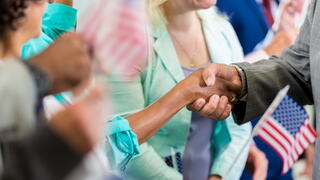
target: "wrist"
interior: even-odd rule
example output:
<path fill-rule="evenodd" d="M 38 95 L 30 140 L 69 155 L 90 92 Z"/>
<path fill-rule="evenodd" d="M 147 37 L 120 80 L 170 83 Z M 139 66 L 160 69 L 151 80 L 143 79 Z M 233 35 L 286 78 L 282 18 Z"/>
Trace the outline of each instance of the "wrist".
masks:
<path fill-rule="evenodd" d="M 238 99 L 240 99 L 240 100 L 245 97 L 247 93 L 247 89 L 246 78 L 245 74 L 242 68 L 237 65 L 232 65 L 236 71 L 237 75 L 235 81 L 234 81 L 237 86 L 241 87 L 240 90 L 237 95 L 238 95 Z"/>
<path fill-rule="evenodd" d="M 184 80 L 183 80 L 175 86 L 172 90 L 172 94 L 178 99 L 186 105 L 190 104 L 191 103 L 197 99 L 194 97 L 193 88 L 187 85 L 187 83 L 183 83 L 186 81 Z"/>

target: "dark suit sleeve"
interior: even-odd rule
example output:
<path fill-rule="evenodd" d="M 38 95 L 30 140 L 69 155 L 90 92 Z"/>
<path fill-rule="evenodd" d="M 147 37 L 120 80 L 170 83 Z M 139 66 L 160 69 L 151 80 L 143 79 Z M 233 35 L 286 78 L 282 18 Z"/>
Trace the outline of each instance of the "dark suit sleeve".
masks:
<path fill-rule="evenodd" d="M 237 123 L 240 124 L 256 119 L 261 116 L 273 100 L 281 88 L 285 87 L 286 85 L 290 85 L 289 95 L 292 97 L 302 105 L 309 104 L 313 104 L 310 70 L 310 59 L 309 55 L 310 47 L 310 39 L 311 29 L 316 1 L 313 0 L 309 8 L 309 12 L 299 35 L 294 45 L 285 50 L 281 57 L 272 57 L 268 60 L 263 60 L 254 64 L 250 64 L 246 63 L 238 64 L 244 71 L 247 81 L 248 96 L 246 102 L 241 102 L 234 107 L 234 115 Z"/>
<path fill-rule="evenodd" d="M 68 145 L 64 143 L 61 139 L 48 128 L 46 127 L 40 127 L 35 133 L 30 136 L 18 141 L 5 143 L 5 147 L 4 152 L 6 155 L 4 161 L 4 169 L 0 179 L 3 180 L 60 180 L 65 178 L 82 160 L 82 156 L 81 156 L 70 149 Z"/>

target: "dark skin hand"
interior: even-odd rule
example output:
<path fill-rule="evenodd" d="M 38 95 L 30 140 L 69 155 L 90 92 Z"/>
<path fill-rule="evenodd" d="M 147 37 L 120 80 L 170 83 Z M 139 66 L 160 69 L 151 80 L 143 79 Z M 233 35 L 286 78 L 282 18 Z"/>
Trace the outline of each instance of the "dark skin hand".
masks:
<path fill-rule="evenodd" d="M 77 34 L 73 33 L 65 33 L 43 52 L 40 54 L 31 58 L 29 61 L 43 71 L 53 82 L 51 92 L 49 93 L 59 93 L 65 91 L 71 90 L 77 87 L 89 79 L 91 74 L 91 59 L 88 53 L 85 45 L 81 39 Z"/>
<path fill-rule="evenodd" d="M 132 130 L 138 135 L 139 143 L 143 143 L 146 141 L 152 136 L 179 111 L 184 107 L 197 99 L 202 98 L 209 100 L 210 97 L 215 94 L 222 95 L 226 94 L 229 90 L 230 89 L 234 88 L 232 84 L 225 81 L 225 80 L 218 78 L 216 80 L 216 87 L 207 87 L 205 83 L 202 78 L 203 68 L 193 73 L 185 79 L 179 83 L 165 95 L 148 107 L 141 111 L 131 115 L 125 118 L 129 121 Z M 227 96 L 231 97 L 234 95 L 231 93 L 229 94 L 227 93 Z"/>
<path fill-rule="evenodd" d="M 219 64 L 213 63 L 203 70 L 202 76 L 206 83 L 207 87 L 217 87 L 228 86 L 223 88 L 227 91 L 224 91 L 225 94 L 231 94 L 235 97 L 240 96 L 242 85 L 241 78 L 236 68 L 235 67 L 223 64 Z M 204 116 L 214 120 L 224 120 L 229 116 L 233 106 L 237 101 L 230 101 L 229 97 L 229 103 L 227 98 L 223 96 L 219 97 L 220 93 L 211 97 L 209 101 L 205 101 L 203 98 L 198 99 L 194 102 L 188 106 L 190 110 L 197 112 Z M 223 79 L 222 83 L 217 82 L 219 79 Z"/>

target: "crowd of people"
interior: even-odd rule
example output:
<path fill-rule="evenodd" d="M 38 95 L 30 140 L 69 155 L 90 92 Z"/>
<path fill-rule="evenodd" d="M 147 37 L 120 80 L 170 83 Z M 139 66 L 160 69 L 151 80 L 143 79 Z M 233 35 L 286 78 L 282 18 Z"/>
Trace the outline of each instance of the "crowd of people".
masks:
<path fill-rule="evenodd" d="M 7 180 L 63 180 L 119 179 L 128 180 L 187 180 L 252 179 L 256 180 L 269 179 L 293 179 L 293 172 L 282 174 L 281 160 L 273 150 L 260 140 L 251 136 L 252 129 L 280 89 L 288 84 L 292 87 L 288 93 L 302 105 L 314 105 L 316 120 L 319 115 L 319 82 L 318 71 L 320 67 L 318 50 L 320 21 L 319 2 L 315 0 L 281 0 L 146 0 L 147 13 L 150 20 L 152 45 L 149 46 L 151 54 L 145 67 L 134 78 L 120 78 L 111 72 L 102 76 L 103 80 L 93 81 L 93 71 L 96 65 L 93 50 L 77 32 L 78 10 L 85 9 L 76 6 L 87 6 L 88 2 L 82 4 L 81 0 L 0 0 L 0 119 L 0 179 Z M 314 151 L 312 145 L 305 155 L 307 160 L 304 175 L 315 180 L 320 178 L 319 169 L 320 157 L 319 147 Z M 319 146 L 318 139 L 315 146 Z M 319 133 L 319 121 L 317 127 Z"/>

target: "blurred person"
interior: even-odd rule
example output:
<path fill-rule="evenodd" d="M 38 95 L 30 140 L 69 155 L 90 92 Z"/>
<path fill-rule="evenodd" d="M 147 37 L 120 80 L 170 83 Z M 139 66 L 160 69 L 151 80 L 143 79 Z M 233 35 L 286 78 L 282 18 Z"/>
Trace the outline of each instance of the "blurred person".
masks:
<path fill-rule="evenodd" d="M 307 0 L 292 0 L 288 1 L 268 0 L 246 0 L 238 1 L 224 0 L 218 2 L 217 6 L 222 13 L 226 13 L 230 18 L 231 23 L 235 29 L 245 54 L 245 60 L 252 63 L 262 59 L 265 59 L 273 55 L 280 55 L 283 49 L 290 45 L 294 42 L 299 30 L 297 25 L 297 21 L 300 20 L 304 5 Z"/>
<path fill-rule="evenodd" d="M 84 53 L 83 48 L 77 40 L 62 41 L 59 45 L 56 44 L 43 55 L 36 57 L 24 65 L 16 59 L 19 59 L 21 45 L 31 38 L 36 37 L 40 32 L 39 24 L 40 24 L 45 1 L 21 1 L 1 0 L 0 29 L 1 34 L 0 41 L 1 75 L 1 97 L 2 101 L 0 109 L 1 119 L 0 131 L 1 135 L 1 154 L 3 162 L 3 171 L 1 179 L 61 179 L 73 170 L 79 163 L 84 155 L 92 149 L 97 143 L 102 130 L 101 125 L 102 122 L 98 112 L 103 109 L 96 100 L 103 99 L 101 92 L 94 93 L 74 106 L 54 117 L 50 125 L 43 125 L 39 129 L 35 129 L 36 116 L 34 113 L 34 104 L 37 98 L 42 97 L 50 92 L 59 92 L 62 90 L 71 89 L 79 84 L 89 73 L 90 68 L 88 58 Z M 81 112 L 88 112 L 96 116 L 96 121 L 88 121 L 88 117 L 82 117 L 82 119 L 77 116 L 79 110 L 75 110 L 83 106 L 89 106 L 93 109 L 81 110 Z M 68 59 L 70 63 L 61 63 L 64 58 Z M 55 55 L 58 50 L 60 53 L 57 59 Z M 77 139 L 74 138 L 75 134 L 77 134 Z M 65 46 L 60 49 L 63 43 Z M 56 158 L 55 154 L 60 154 Z"/>
<path fill-rule="evenodd" d="M 234 27 L 246 55 L 245 60 L 248 62 L 253 63 L 263 59 L 266 59 L 273 55 L 278 55 L 288 46 L 293 44 L 298 34 L 299 30 L 297 24 L 297 22 L 302 15 L 304 4 L 307 0 L 293 0 L 287 1 L 265 0 L 246 0 L 234 2 L 235 1 L 221 0 L 217 5 L 222 12 L 228 14 L 230 17 L 230 21 Z M 281 170 L 280 163 L 281 159 L 267 146 L 257 138 L 255 138 L 255 143 L 261 151 L 265 152 L 268 159 L 270 161 L 268 171 L 268 178 L 273 179 L 280 176 Z M 250 179 L 252 173 L 245 171 L 242 179 Z M 292 179 L 292 173 L 290 170 L 282 179 Z M 253 121 L 254 126 L 258 121 Z"/>
<path fill-rule="evenodd" d="M 213 12 L 211 7 L 216 1 L 200 0 L 192 0 L 166 1 L 148 0 L 148 4 L 153 25 L 152 35 L 154 40 L 153 49 L 153 57 L 144 71 L 134 80 L 124 80 L 114 77 L 109 80 L 114 107 L 114 114 L 125 116 L 133 113 L 151 105 L 192 72 L 204 67 L 212 62 L 219 62 L 228 64 L 234 62 L 242 62 L 243 54 L 240 45 L 232 28 L 228 22 Z M 129 161 L 127 168 L 124 172 L 125 178 L 132 179 L 200 179 L 220 179 L 229 174 L 229 178 L 240 178 L 240 169 L 244 168 L 249 147 L 245 148 L 236 164 L 234 169 L 229 172 L 235 158 L 240 151 L 239 147 L 243 146 L 249 137 L 251 128 L 249 124 L 240 127 L 233 123 L 232 116 L 220 122 L 204 117 L 199 114 L 193 114 L 184 107 L 162 128 L 144 144 L 140 146 L 141 154 Z M 228 97 L 221 97 L 227 102 Z M 216 101 L 214 97 L 209 101 Z"/>
<path fill-rule="evenodd" d="M 35 101 L 34 95 L 37 95 L 36 81 L 40 79 L 46 79 L 45 75 L 41 72 L 43 67 L 39 68 L 33 64 L 24 64 L 19 61 L 6 61 L 0 63 L 0 96 L 2 100 L 0 111 L 1 115 L 0 120 L 0 127 L 1 157 L 3 154 L 3 165 L 0 169 L 0 179 L 9 180 L 41 180 L 45 179 L 50 180 L 63 179 L 78 166 L 86 154 L 92 150 L 98 143 L 103 129 L 102 120 L 104 109 L 102 105 L 104 102 L 103 92 L 101 88 L 94 88 L 89 91 L 89 95 L 53 117 L 50 124 L 44 124 L 35 129 L 29 126 L 23 126 L 24 131 L 22 132 L 15 129 L 25 121 L 30 120 L 30 124 L 36 119 L 33 108 Z"/>

